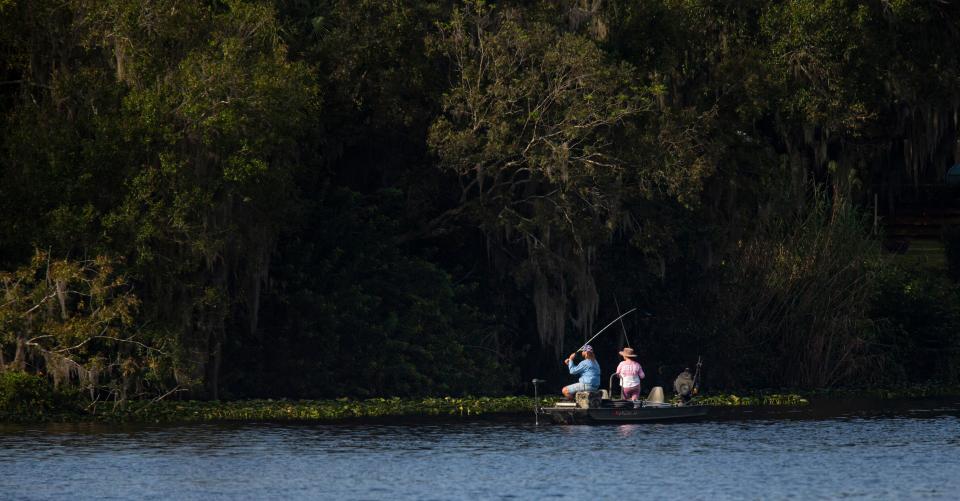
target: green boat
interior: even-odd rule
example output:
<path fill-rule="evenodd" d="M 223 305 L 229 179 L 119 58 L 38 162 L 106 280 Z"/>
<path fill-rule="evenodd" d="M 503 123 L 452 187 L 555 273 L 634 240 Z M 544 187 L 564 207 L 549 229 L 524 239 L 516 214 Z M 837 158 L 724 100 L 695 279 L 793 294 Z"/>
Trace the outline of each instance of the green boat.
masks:
<path fill-rule="evenodd" d="M 702 418 L 708 415 L 709 406 L 681 404 L 659 403 L 645 401 L 636 401 L 601 399 L 599 405 L 594 407 L 582 407 L 574 402 L 562 402 L 550 407 L 546 407 L 539 409 L 540 414 L 549 417 L 554 423 L 561 424 L 622 423 L 657 422 L 689 420 Z"/>

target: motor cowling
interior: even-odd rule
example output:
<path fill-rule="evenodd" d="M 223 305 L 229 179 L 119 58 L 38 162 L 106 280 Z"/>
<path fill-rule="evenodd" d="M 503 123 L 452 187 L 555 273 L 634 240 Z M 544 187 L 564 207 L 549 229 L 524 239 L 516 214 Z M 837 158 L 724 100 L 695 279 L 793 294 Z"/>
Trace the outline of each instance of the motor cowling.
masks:
<path fill-rule="evenodd" d="M 688 369 L 684 369 L 684 371 L 679 374 L 673 383 L 674 393 L 682 398 L 686 400 L 692 397 L 694 392 L 695 384 L 694 378 Z"/>

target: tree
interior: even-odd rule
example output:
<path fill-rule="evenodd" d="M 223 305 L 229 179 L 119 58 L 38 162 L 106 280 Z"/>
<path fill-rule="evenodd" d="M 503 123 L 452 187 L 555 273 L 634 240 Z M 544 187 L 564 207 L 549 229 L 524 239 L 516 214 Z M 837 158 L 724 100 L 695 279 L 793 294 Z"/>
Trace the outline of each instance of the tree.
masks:
<path fill-rule="evenodd" d="M 130 175 L 126 200 L 111 215 L 110 226 L 136 250 L 134 264 L 137 275 L 147 278 L 152 308 L 149 314 L 165 323 L 180 340 L 180 356 L 187 379 L 206 381 L 209 396 L 217 398 L 222 354 L 228 331 L 256 335 L 261 290 L 278 233 L 295 207 L 294 171 L 297 167 L 297 137 L 309 128 L 317 105 L 316 88 L 311 84 L 306 64 L 290 62 L 280 41 L 273 8 L 261 3 L 228 2 L 225 9 L 200 10 L 186 34 L 179 25 L 147 36 L 146 44 L 181 47 L 169 55 L 157 49 L 151 55 L 167 55 L 159 60 L 135 60 L 123 77 L 133 83 L 124 100 L 123 118 L 132 145 L 144 151 L 139 168 Z M 109 46 L 115 37 L 134 40 L 141 34 L 132 23 L 130 32 L 103 29 L 100 42 Z M 124 26 L 124 20 L 143 7 L 133 6 L 109 14 L 109 26 Z"/>
<path fill-rule="evenodd" d="M 10 43 L 30 56 L 15 59 L 13 69 L 22 74 L 21 99 L 7 118 L 10 129 L 4 136 L 3 176 L 14 182 L 3 186 L 5 225 L 28 243 L 66 255 L 111 254 L 125 256 L 131 280 L 137 282 L 145 305 L 141 314 L 173 340 L 171 350 L 177 362 L 175 376 L 180 382 L 206 383 L 208 396 L 217 397 L 219 367 L 228 331 L 249 337 L 257 329 L 260 292 L 277 235 L 296 207 L 297 138 L 312 131 L 319 99 L 307 65 L 289 61 L 272 6 L 263 2 L 185 3 L 167 0 L 90 2 L 77 0 L 60 6 L 41 2 L 34 8 L 16 6 L 25 36 Z M 22 259 L 23 245 L 5 244 L 13 262 Z M 50 48 L 36 41 L 51 38 Z"/>
<path fill-rule="evenodd" d="M 120 400 L 143 393 L 147 379 L 157 374 L 148 374 L 160 367 L 169 365 L 169 360 L 146 331 L 138 330 L 135 320 L 140 303 L 127 279 L 116 271 L 116 261 L 104 256 L 78 261 L 52 258 L 47 254 L 38 250 L 29 264 L 14 271 L 0 274 L 0 371 L 12 370 L 44 373 L 52 379 L 55 386 L 75 385 L 90 392 L 91 398 L 98 397 L 101 389 Z M 12 360 L 7 363 L 4 353 L 14 352 Z"/>
<path fill-rule="evenodd" d="M 610 234 L 619 214 L 620 183 L 626 167 L 619 142 L 633 117 L 650 109 L 649 94 L 631 84 L 631 67 L 613 61 L 588 39 L 540 22 L 527 22 L 518 10 L 496 11 L 480 2 L 455 10 L 450 22 L 441 25 L 433 47 L 450 60 L 452 85 L 442 100 L 444 112 L 431 127 L 429 144 L 439 158 L 442 169 L 458 176 L 461 192 L 458 205 L 428 222 L 420 231 L 430 236 L 444 232 L 450 220 L 460 218 L 478 223 L 491 245 L 511 254 L 518 252 L 516 278 L 532 284 L 541 340 L 559 348 L 566 330 L 567 302 L 572 297 L 577 307 L 576 322 L 587 331 L 597 307 L 597 296 L 590 268 L 597 244 Z"/>
<path fill-rule="evenodd" d="M 365 197 L 344 189 L 330 189 L 308 213 L 310 240 L 291 238 L 280 244 L 278 263 L 271 279 L 275 285 L 265 296 L 264 314 L 274 320 L 265 327 L 261 345 L 248 344 L 231 362 L 232 375 L 253 394 L 316 397 L 363 396 L 410 396 L 494 393 L 504 390 L 504 381 L 490 374 L 509 374 L 510 368 L 499 365 L 496 338 L 501 328 L 466 299 L 470 284 L 456 284 L 444 270 L 397 242 L 401 227 L 394 215 L 404 203 L 400 191 L 390 190 Z"/>

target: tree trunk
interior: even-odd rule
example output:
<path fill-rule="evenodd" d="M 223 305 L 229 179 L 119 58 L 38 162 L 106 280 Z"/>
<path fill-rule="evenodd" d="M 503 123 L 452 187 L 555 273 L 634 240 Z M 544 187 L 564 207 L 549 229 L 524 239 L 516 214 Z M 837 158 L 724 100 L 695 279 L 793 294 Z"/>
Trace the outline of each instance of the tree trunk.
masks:
<path fill-rule="evenodd" d="M 66 283 L 62 280 L 57 280 L 55 283 L 56 291 L 60 307 L 61 319 L 65 321 L 69 317 L 66 305 Z"/>
<path fill-rule="evenodd" d="M 13 362 L 11 364 L 11 369 L 21 371 L 25 370 L 25 360 L 26 356 L 25 345 L 25 340 L 21 337 L 18 336 L 16 350 Z"/>
<path fill-rule="evenodd" d="M 222 342 L 218 339 L 213 342 L 215 343 L 211 352 L 211 359 L 208 371 L 208 393 L 213 400 L 219 400 L 219 379 L 222 357 Z"/>

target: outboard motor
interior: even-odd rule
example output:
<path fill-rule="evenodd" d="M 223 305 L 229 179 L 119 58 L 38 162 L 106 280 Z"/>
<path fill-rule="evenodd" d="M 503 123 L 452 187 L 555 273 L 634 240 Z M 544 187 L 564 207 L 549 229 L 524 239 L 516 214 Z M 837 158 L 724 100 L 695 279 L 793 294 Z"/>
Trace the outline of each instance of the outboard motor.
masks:
<path fill-rule="evenodd" d="M 702 363 L 702 359 L 698 356 L 697 370 L 695 375 L 691 375 L 689 368 L 685 368 L 683 372 L 674 380 L 674 392 L 685 402 L 689 400 L 699 392 L 699 374 Z"/>
<path fill-rule="evenodd" d="M 683 372 L 680 373 L 673 383 L 674 393 L 679 396 L 685 401 L 689 400 L 693 396 L 694 384 L 694 379 L 688 368 L 685 368 Z"/>

